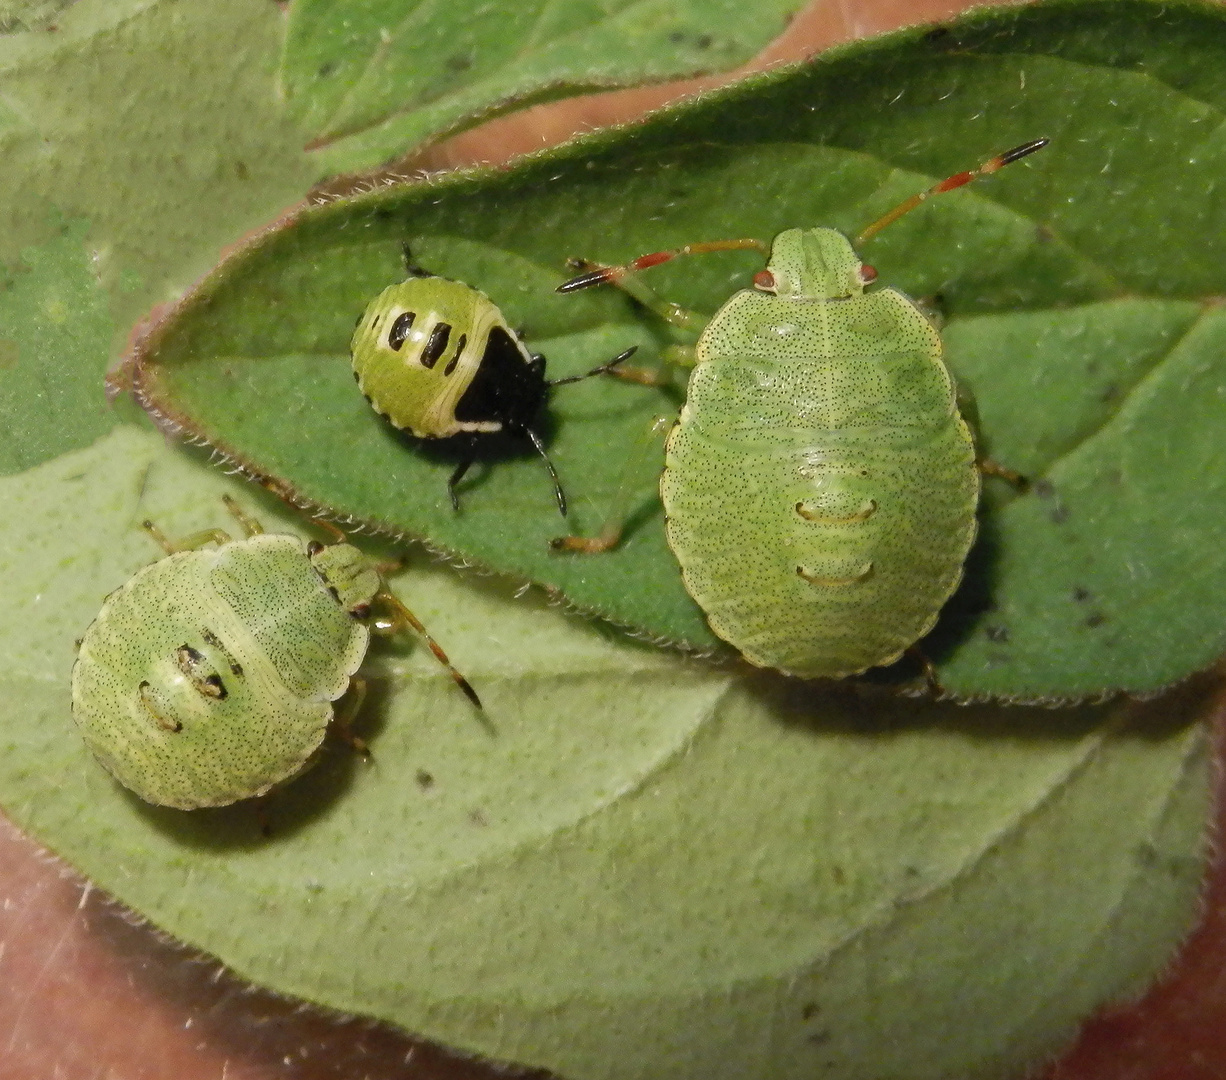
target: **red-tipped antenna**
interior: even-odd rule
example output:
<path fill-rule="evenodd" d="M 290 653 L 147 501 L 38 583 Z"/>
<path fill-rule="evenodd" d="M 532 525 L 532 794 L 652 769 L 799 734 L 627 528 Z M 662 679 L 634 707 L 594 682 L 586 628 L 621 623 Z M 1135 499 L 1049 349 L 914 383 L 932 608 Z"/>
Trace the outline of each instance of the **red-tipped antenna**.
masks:
<path fill-rule="evenodd" d="M 1005 166 L 1031 154 L 1048 145 L 1050 139 L 1040 138 L 1011 149 L 988 160 L 975 169 L 953 175 L 924 191 L 912 196 L 871 224 L 860 233 L 855 242 L 856 247 L 919 205 L 929 197 L 961 187 L 980 177 L 992 174 Z"/>
<path fill-rule="evenodd" d="M 555 290 L 560 293 L 573 292 L 600 284 L 618 281 L 627 274 L 659 265 L 679 256 L 700 254 L 718 251 L 752 249 L 769 256 L 770 245 L 757 239 L 737 239 L 696 243 L 672 250 L 652 253 L 638 257 L 630 262 L 619 266 L 597 266 L 565 282 Z"/>

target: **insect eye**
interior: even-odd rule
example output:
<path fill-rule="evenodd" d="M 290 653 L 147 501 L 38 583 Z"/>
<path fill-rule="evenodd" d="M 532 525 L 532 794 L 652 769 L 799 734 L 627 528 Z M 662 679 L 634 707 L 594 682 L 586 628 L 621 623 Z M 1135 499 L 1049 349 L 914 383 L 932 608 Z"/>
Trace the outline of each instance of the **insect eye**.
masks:
<path fill-rule="evenodd" d="M 863 264 L 859 270 L 859 277 L 861 284 L 868 285 L 877 279 L 878 273 L 874 266 Z"/>
<path fill-rule="evenodd" d="M 776 286 L 774 275 L 768 270 L 761 270 L 754 275 L 753 282 L 754 287 L 763 291 L 771 291 L 775 290 Z"/>

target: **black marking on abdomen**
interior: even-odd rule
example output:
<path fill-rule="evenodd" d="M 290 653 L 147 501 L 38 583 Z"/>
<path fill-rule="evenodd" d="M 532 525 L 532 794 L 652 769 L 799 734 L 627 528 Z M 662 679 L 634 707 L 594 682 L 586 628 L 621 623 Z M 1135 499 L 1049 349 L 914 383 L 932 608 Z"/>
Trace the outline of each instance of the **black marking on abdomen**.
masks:
<path fill-rule="evenodd" d="M 221 679 L 220 675 L 211 670 L 211 666 L 201 652 L 184 643 L 176 651 L 176 658 L 179 668 L 190 681 L 195 689 L 204 696 L 216 700 L 223 700 L 228 696 L 228 692 Z"/>
<path fill-rule="evenodd" d="M 151 692 L 151 684 L 146 680 L 138 684 L 138 693 L 142 704 L 156 725 L 164 730 L 176 733 L 182 730 L 183 725 L 181 721 L 164 717 L 155 706 Z"/>
<path fill-rule="evenodd" d="M 407 311 L 401 313 L 394 321 L 389 331 L 387 344 L 390 349 L 397 352 L 401 349 L 416 318 L 415 312 Z"/>
<path fill-rule="evenodd" d="M 452 358 L 445 367 L 443 371 L 443 376 L 449 376 L 454 372 L 462 355 L 467 343 L 467 336 L 462 334 L 459 338 Z"/>
<path fill-rule="evenodd" d="M 439 322 L 432 329 L 420 359 L 421 366 L 431 370 L 446 351 L 452 328 L 449 323 Z"/>
<path fill-rule="evenodd" d="M 243 676 L 243 669 L 240 663 L 226 647 L 217 635 L 207 628 L 201 630 L 203 640 L 210 645 L 222 652 L 232 673 L 236 676 Z"/>

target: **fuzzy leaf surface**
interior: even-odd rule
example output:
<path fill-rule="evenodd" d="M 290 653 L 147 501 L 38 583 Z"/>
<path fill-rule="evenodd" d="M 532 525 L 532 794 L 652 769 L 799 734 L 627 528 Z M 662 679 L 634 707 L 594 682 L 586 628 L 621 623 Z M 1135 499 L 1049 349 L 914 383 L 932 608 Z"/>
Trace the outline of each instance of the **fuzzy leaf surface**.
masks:
<path fill-rule="evenodd" d="M 978 13 L 933 32 L 912 31 L 834 51 L 805 66 L 761 77 L 625 129 L 560 148 L 507 170 L 388 189 L 307 210 L 224 263 L 147 341 L 136 373 L 147 403 L 171 429 L 188 431 L 315 504 L 429 543 L 462 559 L 555 589 L 575 605 L 648 636 L 700 650 L 718 647 L 666 548 L 655 484 L 663 455 L 649 434 L 653 417 L 675 414 L 681 395 L 603 380 L 557 390 L 542 426 L 575 510 L 565 529 L 552 509 L 548 481 L 531 453 L 488 463 L 462 484 L 462 512 L 453 513 L 444 486 L 456 459 L 399 437 L 354 392 L 346 351 L 355 319 L 380 288 L 400 278 L 404 242 L 422 267 L 484 289 L 560 375 L 580 372 L 635 343 L 648 363 L 677 334 L 613 289 L 555 296 L 568 255 L 612 262 L 702 239 L 773 235 L 789 225 L 831 225 L 852 234 L 907 195 L 1008 147 L 1045 135 L 1051 146 L 994 177 L 925 205 L 863 246 L 882 280 L 932 304 L 944 317 L 948 364 L 976 402 L 982 450 L 1035 481 L 1021 497 L 990 479 L 965 580 L 926 646 L 945 688 L 959 697 L 1067 700 L 1118 690 L 1150 692 L 1205 666 L 1226 649 L 1226 623 L 1212 598 L 1226 591 L 1226 394 L 1226 205 L 1214 194 L 1226 168 L 1219 136 L 1226 97 L 1226 19 L 1216 6 L 1064 1 Z M 651 284 L 667 298 L 708 314 L 749 281 L 757 257 L 734 253 L 679 261 L 652 271 Z M 628 535 L 610 556 L 554 556 L 547 542 L 563 530 L 591 534 L 628 505 Z"/>
<path fill-rule="evenodd" d="M 275 5 L 223 0 L 209 4 L 180 4 L 159 0 L 48 0 L 0 7 L 0 324 L 0 472 L 14 471 L 91 443 L 119 419 L 107 405 L 101 376 L 120 353 L 133 323 L 153 306 L 178 296 L 216 261 L 220 249 L 302 196 L 313 177 L 297 136 L 275 95 L 274 74 L 281 20 Z"/>
<path fill-rule="evenodd" d="M 293 115 L 312 136 L 312 148 L 327 172 L 359 169 L 405 153 L 409 148 L 517 107 L 583 92 L 707 73 L 738 66 L 781 32 L 800 0 L 760 0 L 749 20 L 738 0 L 519 0 L 513 4 L 470 0 L 390 0 L 357 6 L 344 0 L 299 0 L 291 6 L 280 77 Z"/>
<path fill-rule="evenodd" d="M 1145 703 L 1061 710 L 914 704 L 873 693 L 820 693 L 777 677 L 735 675 L 617 638 L 494 582 L 479 589 L 445 569 L 412 565 L 392 582 L 483 695 L 489 723 L 483 724 L 425 649 L 408 642 L 377 645 L 366 659 L 371 691 L 357 727 L 374 755 L 368 766 L 339 741 L 327 744 L 317 767 L 266 802 L 267 836 L 250 804 L 188 813 L 149 807 L 120 788 L 90 756 L 71 723 L 68 682 L 74 644 L 108 593 L 158 554 L 137 523 L 149 517 L 173 537 L 211 526 L 232 527 L 218 496 L 228 489 L 273 532 L 303 528 L 274 501 L 167 446 L 158 436 L 122 426 L 91 446 L 0 481 L 0 497 L 23 512 L 0 519 L 0 692 L 8 705 L 0 736 L 0 790 L 7 813 L 126 904 L 254 981 L 337 1009 L 386 1019 L 408 1030 L 498 1059 L 547 1067 L 572 1080 L 739 1080 L 744 1077 L 927 1080 L 952 1075 L 1005 1080 L 1056 1049 L 1099 1002 L 1138 992 L 1160 967 L 1195 915 L 1210 781 L 1201 687 Z"/>

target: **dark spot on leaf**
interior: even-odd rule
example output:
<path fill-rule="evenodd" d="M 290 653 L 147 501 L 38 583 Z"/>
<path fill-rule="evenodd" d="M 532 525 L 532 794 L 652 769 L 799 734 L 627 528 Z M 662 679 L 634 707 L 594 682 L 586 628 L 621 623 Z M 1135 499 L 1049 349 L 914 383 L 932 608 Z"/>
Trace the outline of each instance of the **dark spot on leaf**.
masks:
<path fill-rule="evenodd" d="M 998 625 L 993 625 L 985 628 L 985 635 L 991 641 L 997 643 L 1005 643 L 1009 641 L 1009 632 L 1007 627 Z"/>
<path fill-rule="evenodd" d="M 1032 486 L 1032 490 L 1036 496 L 1042 499 L 1052 498 L 1055 493 L 1054 487 L 1049 480 L 1043 479 L 1035 480 Z"/>
<path fill-rule="evenodd" d="M 445 66 L 450 70 L 458 73 L 466 71 L 472 67 L 473 63 L 473 57 L 469 54 L 455 54 L 445 60 Z"/>
<path fill-rule="evenodd" d="M 423 791 L 431 789 L 435 782 L 433 775 L 429 772 L 423 769 L 418 769 L 415 774 L 415 779 L 417 784 Z"/>
<path fill-rule="evenodd" d="M 814 1002 L 808 1002 L 802 1008 L 801 1015 L 802 1019 L 808 1021 L 820 1013 L 820 1006 Z"/>
<path fill-rule="evenodd" d="M 697 48 L 701 50 L 705 50 L 710 48 L 714 42 L 712 35 L 703 34 L 698 37 L 695 43 Z"/>
<path fill-rule="evenodd" d="M 489 822 L 488 817 L 482 809 L 478 808 L 469 812 L 468 817 L 472 824 L 483 827 L 488 826 Z"/>
<path fill-rule="evenodd" d="M 1085 621 L 1085 625 L 1090 628 L 1095 628 L 1107 622 L 1107 616 L 1098 611 L 1089 615 Z"/>
<path fill-rule="evenodd" d="M 249 170 L 245 162 L 241 160 L 237 160 L 234 164 L 234 170 L 238 180 L 245 181 L 249 179 Z"/>
<path fill-rule="evenodd" d="M 831 867 L 831 876 L 834 882 L 839 885 L 845 884 L 846 876 L 842 867 L 836 864 Z"/>
<path fill-rule="evenodd" d="M 669 34 L 668 39 L 671 44 L 680 44 L 683 40 L 684 42 L 685 34 L 679 31 L 674 31 Z"/>
<path fill-rule="evenodd" d="M 1080 586 L 1074 588 L 1072 595 L 1074 600 L 1078 602 L 1083 602 L 1091 598 L 1091 594 L 1089 590 Z"/>
<path fill-rule="evenodd" d="M 807 1038 L 808 1042 L 814 1045 L 821 1045 L 829 1041 L 831 1037 L 831 1033 L 827 1030 L 822 1030 L 810 1034 Z"/>
<path fill-rule="evenodd" d="M 335 72 L 337 66 L 335 62 L 329 61 L 320 66 L 317 72 L 317 78 L 327 78 Z"/>
<path fill-rule="evenodd" d="M 1119 389 L 1117 385 L 1113 384 L 1109 384 L 1100 392 L 1100 401 L 1104 403 L 1109 402 L 1119 396 Z"/>

